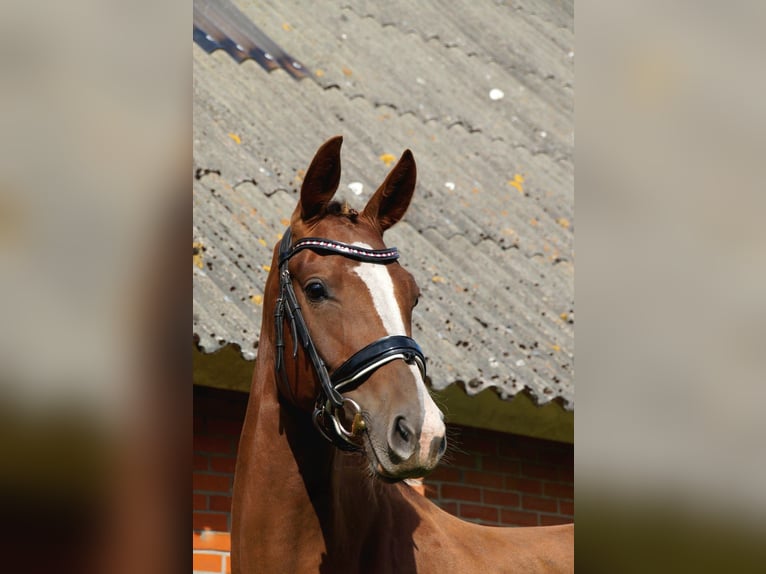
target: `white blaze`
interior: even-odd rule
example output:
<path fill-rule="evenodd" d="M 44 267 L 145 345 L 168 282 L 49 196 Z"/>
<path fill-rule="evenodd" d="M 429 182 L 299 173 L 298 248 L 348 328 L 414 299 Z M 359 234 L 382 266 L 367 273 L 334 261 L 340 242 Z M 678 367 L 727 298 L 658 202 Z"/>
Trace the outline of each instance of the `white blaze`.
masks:
<path fill-rule="evenodd" d="M 363 281 L 370 292 L 374 306 L 388 335 L 407 335 L 402 316 L 401 310 L 395 297 L 394 287 L 388 267 L 380 264 L 361 262 L 353 270 Z M 420 372 L 416 365 L 409 365 L 416 384 L 418 398 L 423 420 L 420 438 L 420 449 L 421 457 L 427 457 L 430 450 L 431 443 L 435 437 L 444 435 L 445 427 L 441 413 L 428 392 Z M 371 249 L 369 245 L 357 242 L 355 246 Z"/>

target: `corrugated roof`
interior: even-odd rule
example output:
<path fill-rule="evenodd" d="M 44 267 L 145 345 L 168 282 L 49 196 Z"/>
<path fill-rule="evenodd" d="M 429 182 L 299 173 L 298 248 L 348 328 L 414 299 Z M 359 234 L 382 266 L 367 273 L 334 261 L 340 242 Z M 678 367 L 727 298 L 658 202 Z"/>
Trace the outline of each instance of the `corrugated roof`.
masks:
<path fill-rule="evenodd" d="M 445 5 L 437 2 L 236 2 L 237 6 L 278 45 L 313 70 L 312 80 L 297 82 L 281 69 L 269 73 L 250 60 L 238 63 L 221 50 L 209 54 L 194 44 L 194 243 L 194 333 L 198 346 L 206 353 L 234 343 L 247 360 L 255 357 L 262 310 L 261 297 L 273 248 L 295 206 L 302 176 L 319 144 L 335 134 L 344 135 L 342 180 L 338 196 L 361 208 L 389 170 L 386 163 L 409 147 L 417 160 L 419 180 L 415 198 L 403 222 L 386 233 L 387 244 L 399 246 L 402 263 L 414 274 L 424 294 L 414 316 L 414 335 L 428 356 L 432 384 L 437 390 L 460 381 L 469 395 L 490 387 L 505 399 L 525 390 L 540 404 L 556 399 L 573 410 L 574 297 L 573 196 L 573 27 L 571 2 L 479 2 L 464 0 Z"/>

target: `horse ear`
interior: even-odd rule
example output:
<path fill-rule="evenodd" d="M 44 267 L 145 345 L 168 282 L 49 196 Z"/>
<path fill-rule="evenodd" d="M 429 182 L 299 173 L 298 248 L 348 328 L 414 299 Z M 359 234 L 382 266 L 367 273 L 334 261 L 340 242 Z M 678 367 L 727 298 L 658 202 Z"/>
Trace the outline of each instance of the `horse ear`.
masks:
<path fill-rule="evenodd" d="M 331 200 L 339 185 L 341 172 L 340 151 L 343 140 L 342 136 L 336 136 L 325 142 L 317 151 L 307 171 L 302 184 L 300 201 L 296 209 L 295 215 L 300 214 L 300 218 L 305 221 L 317 216 Z"/>
<path fill-rule="evenodd" d="M 417 172 L 413 154 L 407 148 L 398 162 L 369 201 L 364 209 L 363 214 L 377 225 L 380 230 L 384 232 L 398 222 L 403 216 L 409 207 L 415 188 Z"/>

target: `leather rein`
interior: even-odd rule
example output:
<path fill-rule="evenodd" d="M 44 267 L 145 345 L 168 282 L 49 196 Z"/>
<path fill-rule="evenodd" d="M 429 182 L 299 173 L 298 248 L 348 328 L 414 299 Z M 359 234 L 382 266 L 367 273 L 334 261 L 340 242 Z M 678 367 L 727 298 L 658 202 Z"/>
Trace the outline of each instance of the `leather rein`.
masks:
<path fill-rule="evenodd" d="M 285 398 L 292 398 L 284 357 L 284 323 L 289 322 L 293 343 L 293 360 L 297 359 L 298 341 L 310 360 L 320 382 L 320 390 L 312 417 L 316 427 L 327 440 L 343 450 L 361 450 L 360 446 L 351 440 L 366 428 L 360 406 L 350 398 L 342 396 L 341 392 L 355 389 L 367 380 L 377 369 L 394 360 L 401 359 L 408 364 L 416 364 L 425 380 L 426 374 L 426 360 L 419 346 L 412 338 L 401 335 L 389 335 L 371 343 L 354 354 L 330 374 L 311 337 L 296 296 L 288 266 L 289 260 L 299 252 L 307 249 L 323 255 L 337 255 L 363 262 L 379 264 L 386 264 L 396 261 L 400 255 L 395 247 L 379 250 L 364 248 L 328 239 L 309 237 L 292 244 L 292 232 L 288 227 L 281 241 L 279 251 L 280 294 L 275 309 L 276 343 L 276 370 L 279 390 Z M 350 405 L 355 411 L 351 431 L 344 428 L 339 417 L 345 405 Z"/>

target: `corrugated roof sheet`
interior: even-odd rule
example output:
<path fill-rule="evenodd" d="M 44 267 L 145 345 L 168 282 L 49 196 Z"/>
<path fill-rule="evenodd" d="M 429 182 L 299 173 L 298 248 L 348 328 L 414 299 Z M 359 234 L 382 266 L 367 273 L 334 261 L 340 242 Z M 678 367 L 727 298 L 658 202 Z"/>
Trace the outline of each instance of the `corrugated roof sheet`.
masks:
<path fill-rule="evenodd" d="M 342 181 L 338 195 L 360 208 L 389 171 L 386 162 L 410 147 L 418 164 L 419 186 L 405 220 L 386 234 L 388 244 L 400 247 L 402 262 L 417 278 L 424 295 L 415 311 L 414 336 L 426 352 L 434 389 L 460 381 L 469 395 L 490 387 L 505 399 L 525 390 L 540 404 L 556 399 L 573 410 L 574 297 L 573 196 L 573 27 L 571 2 L 453 2 L 448 9 L 438 2 L 303 2 L 235 2 L 269 37 L 313 71 L 313 81 L 296 82 L 281 69 L 269 73 L 250 60 L 238 63 L 220 50 L 209 54 L 194 44 L 194 245 L 194 335 L 201 350 L 210 353 L 229 343 L 239 346 L 245 359 L 255 358 L 262 308 L 261 297 L 273 248 L 296 204 L 301 177 L 319 145 L 333 135 L 344 134 Z"/>

